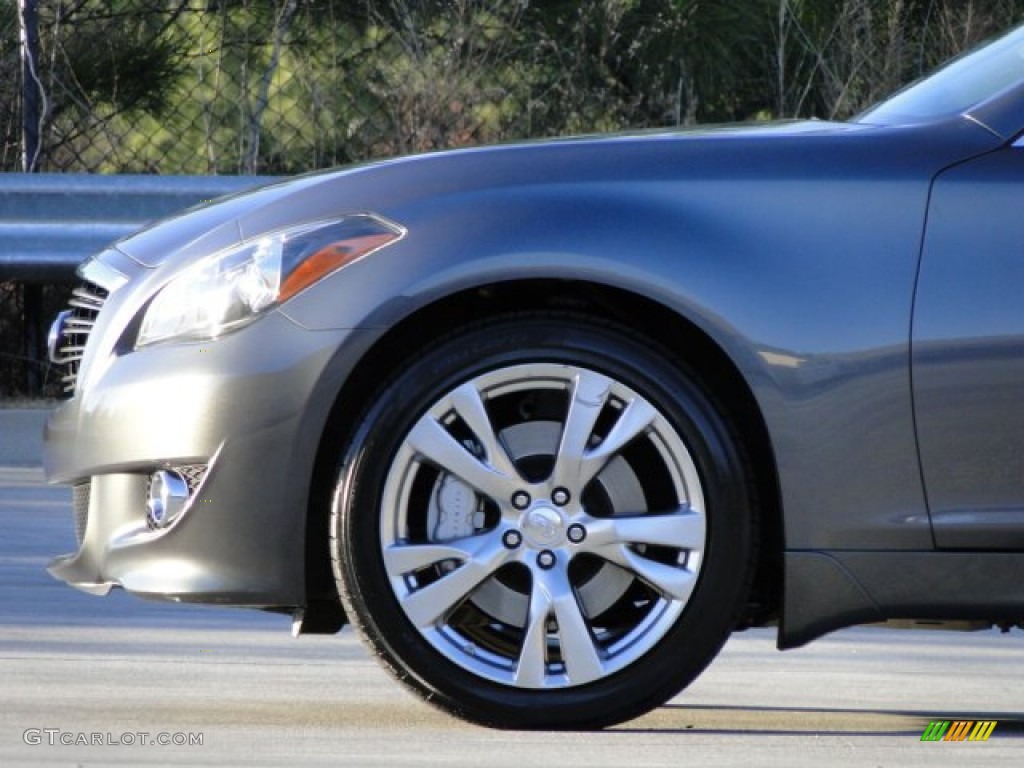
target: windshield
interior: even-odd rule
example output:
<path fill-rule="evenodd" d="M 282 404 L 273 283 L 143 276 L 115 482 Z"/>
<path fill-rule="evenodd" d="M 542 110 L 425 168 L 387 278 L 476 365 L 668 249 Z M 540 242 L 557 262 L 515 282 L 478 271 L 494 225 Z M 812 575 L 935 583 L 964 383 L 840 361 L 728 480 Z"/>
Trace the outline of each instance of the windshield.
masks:
<path fill-rule="evenodd" d="M 898 92 L 892 97 L 857 117 L 858 122 L 889 124 L 922 122 L 963 113 L 1014 85 L 1024 80 L 1024 25 L 967 54 L 953 60 L 929 76 Z"/>

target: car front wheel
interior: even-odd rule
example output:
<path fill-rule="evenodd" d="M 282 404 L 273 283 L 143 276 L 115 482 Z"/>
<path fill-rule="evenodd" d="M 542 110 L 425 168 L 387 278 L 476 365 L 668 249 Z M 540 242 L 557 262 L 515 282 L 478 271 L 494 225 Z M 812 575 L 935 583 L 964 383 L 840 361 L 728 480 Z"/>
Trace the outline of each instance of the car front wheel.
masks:
<path fill-rule="evenodd" d="M 533 728 L 599 727 L 631 718 L 663 703 L 696 677 L 726 640 L 747 597 L 755 552 L 755 506 L 745 462 L 724 411 L 687 368 L 626 330 L 571 316 L 499 319 L 450 336 L 417 358 L 380 391 L 347 450 L 339 474 L 332 517 L 332 544 L 339 590 L 349 616 L 394 675 L 432 703 L 466 719 L 500 727 Z"/>

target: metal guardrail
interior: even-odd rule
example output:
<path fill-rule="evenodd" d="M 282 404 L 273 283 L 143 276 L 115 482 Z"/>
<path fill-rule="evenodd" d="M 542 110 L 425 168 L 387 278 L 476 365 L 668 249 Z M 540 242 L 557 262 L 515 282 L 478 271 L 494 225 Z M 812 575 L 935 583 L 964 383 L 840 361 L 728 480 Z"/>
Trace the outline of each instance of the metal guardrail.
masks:
<path fill-rule="evenodd" d="M 149 223 L 203 202 L 272 181 L 271 177 L 237 176 L 177 176 L 66 174 L 0 174 L 0 280 L 30 283 L 64 282 L 72 279 L 74 270 L 86 257 Z"/>
<path fill-rule="evenodd" d="M 198 204 L 274 180 L 270 177 L 242 176 L 177 176 L 66 174 L 0 174 L 0 400 L 10 396 L 35 397 L 56 394 L 45 348 L 47 329 L 57 307 L 63 307 L 78 265 L 92 254 L 149 223 Z"/>

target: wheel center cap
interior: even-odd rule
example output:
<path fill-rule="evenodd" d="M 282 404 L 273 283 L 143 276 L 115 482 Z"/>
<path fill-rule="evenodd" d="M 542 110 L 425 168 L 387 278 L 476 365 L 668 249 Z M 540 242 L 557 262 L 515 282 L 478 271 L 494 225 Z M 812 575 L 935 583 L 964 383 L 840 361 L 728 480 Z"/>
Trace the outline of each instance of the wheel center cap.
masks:
<path fill-rule="evenodd" d="M 535 547 L 549 547 L 563 539 L 565 526 L 562 516 L 556 510 L 546 506 L 538 506 L 526 512 L 521 523 L 521 529 L 528 543 Z"/>

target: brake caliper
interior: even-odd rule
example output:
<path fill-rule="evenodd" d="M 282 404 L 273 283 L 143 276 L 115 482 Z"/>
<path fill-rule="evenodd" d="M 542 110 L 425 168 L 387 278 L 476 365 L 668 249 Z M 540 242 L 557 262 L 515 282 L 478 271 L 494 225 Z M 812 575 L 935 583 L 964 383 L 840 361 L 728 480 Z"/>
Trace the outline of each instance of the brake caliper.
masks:
<path fill-rule="evenodd" d="M 477 495 L 471 487 L 451 474 L 447 474 L 438 485 L 434 501 L 437 509 L 437 522 L 431 534 L 434 541 L 444 541 L 472 535 L 482 522 Z"/>

